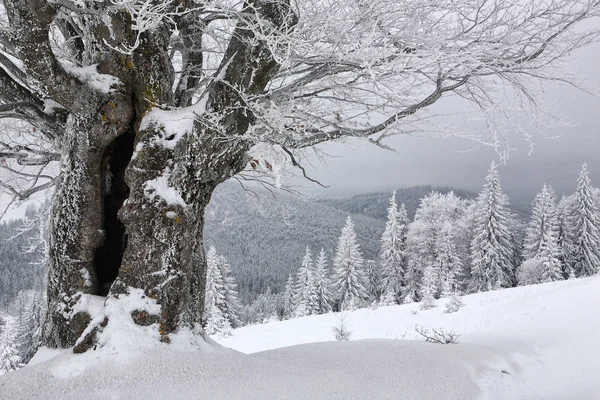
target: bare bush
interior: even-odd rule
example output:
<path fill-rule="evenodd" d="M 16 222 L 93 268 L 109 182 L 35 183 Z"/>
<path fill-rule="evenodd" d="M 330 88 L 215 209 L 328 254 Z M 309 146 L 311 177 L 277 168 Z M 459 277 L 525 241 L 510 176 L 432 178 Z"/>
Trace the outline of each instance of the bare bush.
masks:
<path fill-rule="evenodd" d="M 425 327 L 415 326 L 415 331 L 419 334 L 424 337 L 427 342 L 435 343 L 440 344 L 457 344 L 460 334 L 453 331 L 445 332 L 442 328 L 436 329 L 432 328 L 430 333 L 429 329 L 423 328 Z"/>

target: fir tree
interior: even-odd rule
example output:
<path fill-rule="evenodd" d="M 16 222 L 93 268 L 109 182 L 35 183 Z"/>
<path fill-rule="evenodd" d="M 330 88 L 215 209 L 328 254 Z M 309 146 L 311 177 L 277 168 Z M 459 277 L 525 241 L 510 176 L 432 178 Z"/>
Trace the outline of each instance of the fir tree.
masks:
<path fill-rule="evenodd" d="M 359 302 L 367 297 L 363 282 L 365 281 L 362 268 L 363 264 L 363 258 L 358 245 L 353 221 L 349 216 L 341 232 L 333 262 L 334 267 L 335 279 L 334 283 L 336 299 L 340 309 L 344 310 L 356 308 Z"/>
<path fill-rule="evenodd" d="M 294 302 L 295 306 L 294 317 L 301 317 L 315 313 L 316 305 L 316 292 L 314 286 L 314 270 L 311 252 L 308 246 L 307 247 L 301 265 L 298 271 L 296 281 Z"/>
<path fill-rule="evenodd" d="M 219 334 L 223 336 L 227 336 L 231 335 L 231 326 L 228 319 L 227 319 L 221 310 L 221 308 L 216 304 L 216 300 L 213 296 L 210 300 L 210 303 L 205 304 L 205 330 L 208 335 L 215 335 Z"/>
<path fill-rule="evenodd" d="M 229 265 L 225 257 L 220 255 L 217 260 L 223 280 L 224 294 L 225 303 L 224 304 L 223 314 L 228 320 L 230 324 L 234 329 L 240 326 L 239 313 L 240 313 L 241 305 L 238 296 L 237 287 L 235 279 L 231 273 Z"/>
<path fill-rule="evenodd" d="M 332 303 L 332 295 L 329 289 L 330 283 L 327 274 L 327 261 L 324 249 L 322 248 L 318 257 L 315 269 L 313 282 L 316 293 L 316 312 L 319 314 L 324 314 L 330 312 L 332 309 L 331 305 Z"/>
<path fill-rule="evenodd" d="M 381 292 L 394 294 L 398 303 L 400 303 L 404 278 L 406 257 L 405 250 L 408 221 L 407 212 L 403 203 L 398 211 L 395 199 L 396 192 L 394 191 L 389 201 L 390 205 L 388 209 L 386 227 L 382 235 L 381 241 L 380 260 L 383 277 L 383 286 Z"/>
<path fill-rule="evenodd" d="M 537 194 L 533 202 L 531 219 L 526 231 L 524 243 L 523 257 L 527 260 L 535 258 L 539 260 L 541 266 L 540 275 L 537 282 L 547 282 L 561 279 L 560 251 L 558 245 L 558 225 L 556 215 L 555 195 L 551 187 L 544 185 L 540 193 Z"/>
<path fill-rule="evenodd" d="M 25 364 L 34 356 L 40 345 L 41 339 L 41 329 L 45 314 L 45 302 L 42 293 L 36 292 L 32 297 L 30 303 L 24 306 L 19 317 L 19 324 L 17 328 L 17 348 L 20 357 Z"/>
<path fill-rule="evenodd" d="M 217 254 L 215 247 L 211 246 L 207 253 L 207 270 L 205 296 L 205 313 L 204 318 L 206 331 L 216 333 L 228 334 L 232 327 L 236 327 L 240 325 L 239 318 L 240 305 L 235 288 L 235 283 L 232 277 L 228 276 L 229 272 L 229 267 L 224 257 Z"/>
<path fill-rule="evenodd" d="M 474 224 L 474 236 L 471 243 L 471 280 L 468 286 L 469 292 L 476 292 L 487 291 L 512 286 L 514 281 L 513 246 L 509 229 L 510 214 L 508 208 L 509 204 L 508 199 L 502 192 L 496 166 L 492 162 L 483 190 L 478 196 Z"/>
<path fill-rule="evenodd" d="M 371 301 L 377 302 L 381 299 L 382 293 L 382 281 L 380 272 L 378 264 L 375 260 L 366 260 L 365 265 L 365 269 L 366 281 L 365 286 L 366 292 L 368 296 Z"/>
<path fill-rule="evenodd" d="M 457 286 L 456 279 L 456 275 L 459 274 L 462 269 L 462 263 L 455 250 L 455 245 L 452 240 L 452 228 L 450 225 L 446 225 L 443 229 L 439 238 L 437 248 L 439 272 L 439 279 L 440 297 L 447 297 L 456 291 Z"/>
<path fill-rule="evenodd" d="M 18 353 L 18 350 L 9 342 L 0 352 L 0 375 L 23 367 L 24 365 L 21 358 Z"/>
<path fill-rule="evenodd" d="M 295 295 L 294 290 L 294 280 L 292 274 L 290 274 L 287 281 L 284 291 L 283 298 L 283 318 L 288 319 L 292 318 L 295 310 L 294 299 Z"/>
<path fill-rule="evenodd" d="M 403 289 L 402 296 L 402 303 L 407 304 L 418 301 L 419 285 L 419 272 L 421 269 L 416 259 L 409 259 L 405 275 L 405 285 Z M 386 297 L 386 294 L 383 296 Z"/>
<path fill-rule="evenodd" d="M 587 165 L 584 163 L 577 182 L 577 190 L 575 195 L 573 235 L 574 241 L 573 267 L 577 277 L 591 276 L 597 273 L 600 266 L 600 215 L 598 207 L 587 171 Z"/>
<path fill-rule="evenodd" d="M 435 307 L 435 303 L 434 296 L 436 289 L 436 276 L 435 271 L 433 266 L 429 265 L 424 270 L 423 274 L 423 278 L 421 287 L 422 299 L 421 309 L 427 310 Z"/>
<path fill-rule="evenodd" d="M 573 206 L 573 198 L 563 196 L 557 207 L 557 216 L 558 238 L 557 243 L 559 250 L 559 259 L 561 263 L 562 273 L 564 279 L 569 279 L 574 277 L 573 264 L 573 256 L 575 249 L 572 234 L 573 218 L 572 214 Z"/>

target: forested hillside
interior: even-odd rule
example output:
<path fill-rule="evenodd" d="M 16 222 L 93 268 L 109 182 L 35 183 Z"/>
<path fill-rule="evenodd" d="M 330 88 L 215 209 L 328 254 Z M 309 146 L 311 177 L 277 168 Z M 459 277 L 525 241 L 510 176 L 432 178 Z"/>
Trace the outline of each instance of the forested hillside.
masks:
<path fill-rule="evenodd" d="M 207 211 L 205 232 L 207 245 L 213 245 L 227 258 L 237 282 L 241 300 L 245 303 L 253 299 L 257 294 L 265 292 L 269 286 L 275 292 L 281 292 L 290 273 L 295 273 L 299 267 L 307 245 L 317 252 L 323 247 L 328 258 L 332 256 L 341 230 L 349 213 L 335 209 L 324 204 L 303 200 L 295 196 L 283 193 L 273 194 L 269 191 L 252 188 L 255 193 L 244 191 L 239 184 L 232 182 L 221 185 L 215 192 Z M 379 250 L 379 241 L 385 225 L 384 221 L 367 216 L 352 214 L 359 242 L 365 258 L 374 260 Z"/>
<path fill-rule="evenodd" d="M 272 193 L 263 189 L 252 188 L 252 192 L 244 190 L 238 183 L 230 182 L 220 186 L 214 194 L 208 209 L 205 231 L 207 244 L 216 246 L 217 250 L 227 258 L 237 282 L 242 302 L 249 303 L 260 293 L 265 293 L 269 286 L 275 293 L 282 291 L 288 275 L 298 270 L 307 245 L 316 253 L 323 247 L 328 258 L 332 257 L 341 230 L 348 215 L 352 216 L 361 249 L 365 259 L 375 259 L 380 249 L 380 238 L 384 229 L 391 191 L 361 194 L 356 196 L 308 201 L 286 193 Z M 459 198 L 474 199 L 476 194 L 465 190 L 449 187 L 436 187 L 429 184 L 396 190 L 397 204 L 405 204 L 410 220 L 414 220 L 414 215 L 421 199 L 433 191 L 444 193 L 454 192 Z M 520 216 L 529 212 L 515 212 Z"/>
<path fill-rule="evenodd" d="M 0 310 L 6 310 L 11 302 L 15 299 L 20 291 L 32 289 L 41 290 L 44 272 L 40 260 L 41 254 L 37 248 L 32 248 L 35 244 L 39 230 L 29 227 L 27 219 L 19 219 L 0 223 Z M 27 215 L 32 216 L 34 210 L 28 210 Z"/>

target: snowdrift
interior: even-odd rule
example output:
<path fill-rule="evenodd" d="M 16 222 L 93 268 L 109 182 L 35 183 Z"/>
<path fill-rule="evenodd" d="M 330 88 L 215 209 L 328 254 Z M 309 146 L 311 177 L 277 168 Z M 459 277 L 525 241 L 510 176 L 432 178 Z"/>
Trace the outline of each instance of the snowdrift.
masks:
<path fill-rule="evenodd" d="M 9 399 L 366 399 L 600 399 L 600 312 L 596 311 L 600 300 L 600 277 L 518 288 L 464 297 L 465 306 L 454 314 L 444 314 L 444 301 L 438 301 L 438 308 L 421 312 L 417 304 L 360 310 L 346 314 L 346 322 L 353 335 L 351 342 L 325 342 L 333 339 L 332 326 L 339 322 L 335 313 L 236 329 L 232 337 L 218 341 L 242 352 L 234 351 L 213 343 L 198 343 L 183 335 L 168 345 L 133 345 L 135 338 L 127 341 L 127 348 L 104 348 L 81 355 L 42 349 L 29 367 L 0 376 L 0 399 Z M 425 342 L 413 331 L 415 325 L 431 328 L 453 329 L 462 332 L 459 344 L 441 345 Z"/>

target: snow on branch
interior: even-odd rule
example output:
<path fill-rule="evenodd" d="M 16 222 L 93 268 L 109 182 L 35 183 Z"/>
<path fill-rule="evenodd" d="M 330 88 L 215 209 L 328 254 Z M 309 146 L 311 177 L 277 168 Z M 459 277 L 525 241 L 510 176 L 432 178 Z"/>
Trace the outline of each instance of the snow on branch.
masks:
<path fill-rule="evenodd" d="M 174 5 L 174 0 L 110 0 L 113 9 L 122 10 L 126 11 L 130 16 L 132 20 L 131 28 L 136 32 L 133 44 L 123 44 L 117 47 L 111 45 L 105 41 L 104 44 L 108 47 L 123 54 L 131 55 L 139 47 L 142 34 L 156 28 L 166 20 L 174 24 L 173 18 L 191 12 L 189 9 L 184 11 Z"/>

